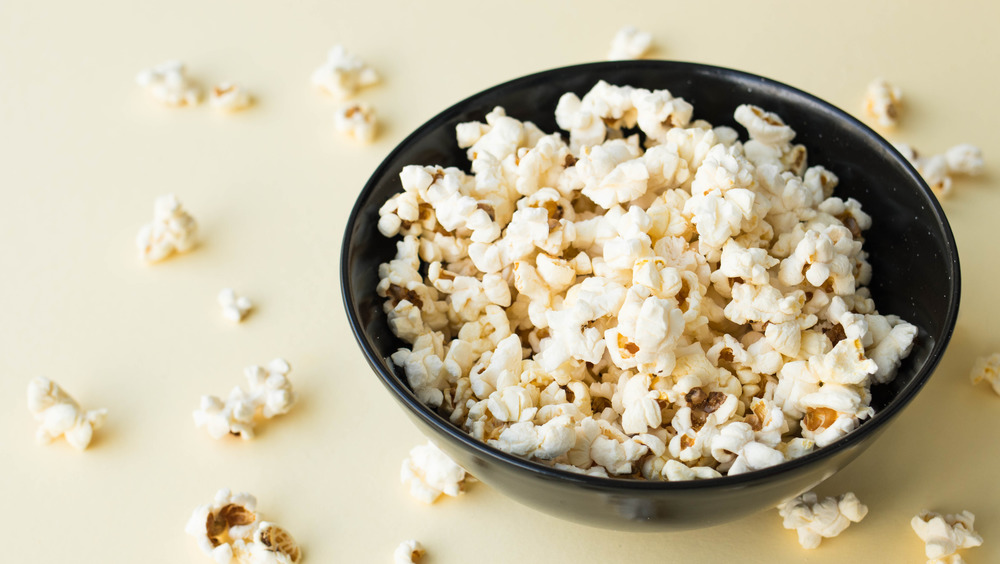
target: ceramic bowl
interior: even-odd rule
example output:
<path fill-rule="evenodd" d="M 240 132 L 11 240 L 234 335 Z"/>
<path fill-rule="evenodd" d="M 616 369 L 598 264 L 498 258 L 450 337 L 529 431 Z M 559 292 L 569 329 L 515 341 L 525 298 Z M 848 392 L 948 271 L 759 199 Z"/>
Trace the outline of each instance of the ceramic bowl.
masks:
<path fill-rule="evenodd" d="M 709 526 L 757 512 L 810 489 L 837 472 L 869 447 L 923 387 L 941 358 L 953 330 L 959 306 L 960 274 L 955 241 L 942 209 L 920 176 L 888 142 L 845 112 L 801 90 L 745 72 L 697 64 L 662 61 L 624 61 L 580 65 L 541 72 L 495 86 L 453 105 L 421 126 L 397 146 L 372 175 L 358 197 L 342 240 L 341 277 L 344 302 L 353 333 L 375 375 L 426 436 L 483 482 L 514 499 L 543 512 L 590 525 L 623 530 L 676 530 Z M 396 242 L 382 236 L 376 228 L 379 207 L 400 188 L 399 171 L 408 164 L 455 166 L 469 170 L 465 152 L 456 146 L 455 125 L 464 121 L 481 120 L 495 106 L 503 106 L 511 117 L 532 121 L 546 132 L 558 131 L 553 114 L 558 99 L 565 92 L 585 93 L 601 79 L 613 84 L 667 90 L 693 103 L 696 117 L 743 131 L 731 117 L 738 104 L 751 103 L 778 114 L 797 132 L 795 142 L 807 145 L 809 164 L 821 164 L 839 176 L 838 197 L 855 197 L 875 220 L 864 241 L 874 272 L 870 289 L 881 314 L 896 314 L 920 328 L 913 349 L 890 384 L 872 387 L 874 415 L 849 435 L 804 457 L 759 471 L 701 481 L 666 482 L 590 477 L 553 469 L 502 452 L 476 440 L 419 401 L 409 389 L 402 371 L 393 365 L 388 356 L 403 345 L 390 331 L 376 291 L 378 265 L 394 256 Z"/>

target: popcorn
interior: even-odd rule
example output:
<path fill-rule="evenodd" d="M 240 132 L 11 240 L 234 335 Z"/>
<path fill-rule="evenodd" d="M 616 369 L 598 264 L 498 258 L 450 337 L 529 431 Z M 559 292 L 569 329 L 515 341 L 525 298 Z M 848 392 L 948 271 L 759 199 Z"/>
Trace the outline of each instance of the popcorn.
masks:
<path fill-rule="evenodd" d="M 623 26 L 616 34 L 612 41 L 610 50 L 607 56 L 607 60 L 639 59 L 643 58 L 651 48 L 652 41 L 652 37 L 650 33 L 639 30 L 632 26 Z"/>
<path fill-rule="evenodd" d="M 227 488 L 217 492 L 212 503 L 200 506 L 194 510 L 185 528 L 185 532 L 195 538 L 201 550 L 218 564 L 229 564 L 234 561 L 238 564 L 296 564 L 302 560 L 302 551 L 286 530 L 269 522 L 260 520 L 256 510 L 257 501 L 255 497 L 247 493 L 232 494 Z"/>
<path fill-rule="evenodd" d="M 223 317 L 233 322 L 238 323 L 242 321 L 252 308 L 252 302 L 246 297 L 237 295 L 235 291 L 231 288 L 224 288 L 218 295 L 217 300 L 222 309 Z"/>
<path fill-rule="evenodd" d="M 884 127 L 892 127 L 896 125 L 902 101 L 902 93 L 899 88 L 889 83 L 884 78 L 877 78 L 868 85 L 864 105 L 866 111 L 869 115 L 877 120 L 878 124 Z"/>
<path fill-rule="evenodd" d="M 406 343 L 390 357 L 403 371 L 413 394 L 471 436 L 505 452 L 555 468 L 588 475 L 640 477 L 651 480 L 690 480 L 745 473 L 783 463 L 839 440 L 873 415 L 871 386 L 889 382 L 919 336 L 916 326 L 877 310 L 865 285 L 872 280 L 863 238 L 873 221 L 857 200 L 834 196 L 839 178 L 821 165 L 808 166 L 806 147 L 793 144 L 796 132 L 777 115 L 742 104 L 733 116 L 750 133 L 747 142 L 732 128 L 692 120 L 693 106 L 668 92 L 600 82 L 584 95 L 564 93 L 555 110 L 556 123 L 569 132 L 569 143 L 495 107 L 482 120 L 457 124 L 454 136 L 470 162 L 467 172 L 455 167 L 411 165 L 400 170 L 401 190 L 379 209 L 379 232 L 400 238 L 395 258 L 380 266 L 378 288 L 392 332 Z M 976 169 L 974 153 L 954 151 L 955 166 Z M 432 501 L 442 489 L 432 489 L 422 495 Z"/>
<path fill-rule="evenodd" d="M 367 103 L 353 103 L 339 107 L 334 116 L 334 129 L 338 132 L 361 143 L 371 143 L 375 137 L 377 129 L 375 110 Z"/>
<path fill-rule="evenodd" d="M 463 493 L 463 483 L 466 478 L 466 472 L 429 440 L 426 445 L 414 447 L 402 464 L 401 471 L 401 480 L 404 485 L 408 485 L 412 496 L 425 503 L 430 504 L 435 502 L 442 494 L 455 497 Z"/>
<path fill-rule="evenodd" d="M 414 564 L 419 562 L 426 551 L 418 540 L 408 540 L 401 543 L 394 552 L 394 564 Z"/>
<path fill-rule="evenodd" d="M 311 78 L 313 84 L 337 99 L 347 99 L 353 96 L 360 89 L 374 84 L 379 81 L 379 76 L 372 68 L 366 65 L 363 61 L 340 45 L 335 45 L 328 53 L 326 62 L 314 71 Z"/>
<path fill-rule="evenodd" d="M 239 436 L 245 440 L 253 439 L 254 434 L 255 420 L 259 418 L 269 419 L 288 412 L 296 399 L 292 386 L 287 376 L 291 369 L 290 365 L 283 359 L 278 358 L 271 361 L 266 367 L 252 366 L 245 368 L 245 374 L 249 386 L 246 390 L 240 387 L 234 388 L 224 402 L 216 396 L 202 396 L 199 409 L 192 414 L 197 428 L 204 427 L 212 438 L 218 439 L 229 434 Z"/>
<path fill-rule="evenodd" d="M 107 414 L 107 409 L 87 410 L 81 409 L 77 402 L 62 389 L 59 385 L 44 377 L 39 377 L 32 380 L 29 384 L 27 393 L 29 410 L 40 425 L 36 433 L 36 439 L 39 444 L 46 444 L 63 435 L 67 442 L 77 450 L 85 450 L 92 440 L 93 432 L 103 424 Z"/>
<path fill-rule="evenodd" d="M 199 89 L 187 79 L 184 64 L 176 60 L 171 60 L 140 72 L 136 78 L 137 84 L 147 89 L 153 99 L 165 105 L 177 107 L 198 104 L 200 97 Z"/>
<path fill-rule="evenodd" d="M 136 243 L 140 253 L 140 258 L 147 262 L 156 262 L 166 258 L 175 252 L 182 253 L 187 251 L 194 247 L 197 242 L 197 222 L 184 210 L 176 196 L 170 194 L 156 198 L 154 205 L 154 217 L 153 222 L 142 227 L 137 236 Z"/>
<path fill-rule="evenodd" d="M 957 175 L 975 176 L 981 174 L 985 168 L 982 152 L 978 147 L 968 144 L 962 144 L 952 147 L 942 155 L 933 155 L 929 157 L 920 157 L 916 150 L 905 144 L 894 145 L 906 159 L 910 161 L 938 197 L 945 197 L 950 193 L 952 185 L 952 176 Z"/>
<path fill-rule="evenodd" d="M 819 502 L 816 493 L 810 492 L 782 503 L 778 507 L 785 529 L 797 529 L 800 546 L 807 549 L 813 549 L 819 546 L 823 538 L 831 538 L 839 535 L 852 523 L 858 523 L 867 515 L 868 509 L 853 493 L 849 492 L 837 497 L 828 497 Z"/>
<path fill-rule="evenodd" d="M 212 88 L 209 93 L 209 100 L 212 107 L 218 110 L 226 112 L 234 112 L 248 108 L 252 103 L 252 99 L 249 93 L 241 85 L 234 83 L 225 82 L 217 85 Z"/>
<path fill-rule="evenodd" d="M 978 358 L 974 365 L 970 375 L 971 380 L 974 385 L 984 381 L 991 385 L 994 391 L 1000 395 L 1000 353 L 996 353 L 991 355 Z"/>
<path fill-rule="evenodd" d="M 984 540 L 973 528 L 975 517 L 970 511 L 964 511 L 955 515 L 943 515 L 925 510 L 912 518 L 910 526 L 925 544 L 925 552 L 928 559 L 928 564 L 961 564 L 965 561 L 957 552 L 962 549 L 980 546 Z"/>

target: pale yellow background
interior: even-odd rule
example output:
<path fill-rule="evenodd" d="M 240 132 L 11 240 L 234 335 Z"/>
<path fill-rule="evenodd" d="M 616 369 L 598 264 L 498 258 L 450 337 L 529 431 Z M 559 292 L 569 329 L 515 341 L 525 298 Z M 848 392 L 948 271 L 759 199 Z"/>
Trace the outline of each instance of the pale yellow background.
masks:
<path fill-rule="evenodd" d="M 389 562 L 397 542 L 416 537 L 428 547 L 427 564 L 534 562 L 921 562 L 923 547 L 907 523 L 921 509 L 974 512 L 986 545 L 967 553 L 969 563 L 1000 562 L 1000 507 L 995 476 L 1000 459 L 1000 397 L 967 381 L 973 357 L 999 350 L 996 245 L 1000 114 L 996 110 L 999 3 L 993 2 L 547 2 L 360 2 L 181 0 L 167 2 L 6 0 L 0 4 L 0 530 L 4 537 L 1 562 L 164 563 L 208 562 L 182 530 L 190 511 L 222 486 L 253 492 L 265 517 L 285 525 L 303 545 L 308 562 Z M 632 22 L 654 33 L 658 56 L 739 68 L 791 83 L 857 114 L 865 85 L 882 74 L 905 90 L 906 113 L 894 138 L 935 153 L 961 141 L 981 145 L 989 162 L 984 178 L 959 180 L 945 207 L 959 242 L 963 269 L 963 308 L 950 349 L 929 385 L 866 455 L 819 488 L 824 495 L 854 490 L 872 511 L 864 521 L 814 551 L 803 551 L 773 511 L 711 529 L 681 533 L 629 534 L 584 528 L 522 507 L 480 483 L 465 496 L 425 507 L 409 497 L 398 481 L 399 462 L 421 438 L 370 371 L 349 332 L 340 298 L 338 265 L 343 225 L 356 195 L 377 164 L 408 132 L 447 106 L 492 84 L 542 69 L 602 59 L 618 26 Z M 224 394 L 242 380 L 241 368 L 279 356 L 289 359 L 302 401 L 292 413 L 264 425 L 256 441 L 213 440 L 192 424 L 191 413 L 204 393 Z M 332 100 L 312 89 L 308 75 L 340 41 L 379 70 L 385 82 L 360 96 L 377 107 L 384 129 L 375 145 L 361 148 L 334 136 Z M 260 104 L 240 116 L 218 116 L 206 105 L 176 110 L 157 106 L 132 82 L 137 71 L 170 58 L 182 59 L 202 85 L 229 79 L 252 88 Z M 35 375 L 54 378 L 87 407 L 108 407 L 110 416 L 90 450 L 80 454 L 64 443 L 36 447 L 25 387 Z M 204 244 L 189 254 L 149 268 L 137 262 L 132 241 L 139 226 L 150 219 L 154 196 L 174 191 L 201 223 Z M 227 285 L 252 298 L 259 307 L 243 325 L 223 321 L 214 296 Z"/>

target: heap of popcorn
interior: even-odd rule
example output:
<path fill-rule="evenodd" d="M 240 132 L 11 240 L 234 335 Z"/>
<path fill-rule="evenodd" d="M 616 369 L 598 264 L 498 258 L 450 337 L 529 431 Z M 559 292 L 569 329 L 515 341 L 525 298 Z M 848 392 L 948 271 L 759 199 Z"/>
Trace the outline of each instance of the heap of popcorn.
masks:
<path fill-rule="evenodd" d="M 400 172 L 403 189 L 380 208 L 379 231 L 387 237 L 401 236 L 394 259 L 380 266 L 378 288 L 392 332 L 411 346 L 391 355 L 417 396 L 476 438 L 506 452 L 570 471 L 656 480 L 700 479 L 761 469 L 800 456 L 845 436 L 872 414 L 870 385 L 888 382 L 913 343 L 917 328 L 895 316 L 879 314 L 866 287 L 872 272 L 861 243 L 872 221 L 856 200 L 833 197 L 837 176 L 820 165 L 808 167 L 806 147 L 792 143 L 796 133 L 777 116 L 749 104 L 736 107 L 735 119 L 750 135 L 742 143 L 736 130 L 692 119 L 693 105 L 668 93 L 601 82 L 581 99 L 570 92 L 560 98 L 554 115 L 570 141 L 494 109 L 483 122 L 461 123 L 457 128 L 458 146 L 466 149 L 472 170 L 409 165 Z"/>

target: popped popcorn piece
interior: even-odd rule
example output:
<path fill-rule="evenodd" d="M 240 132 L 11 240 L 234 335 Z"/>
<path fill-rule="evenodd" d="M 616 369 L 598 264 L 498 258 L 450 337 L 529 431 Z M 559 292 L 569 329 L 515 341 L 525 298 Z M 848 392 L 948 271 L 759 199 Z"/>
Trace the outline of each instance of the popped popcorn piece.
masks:
<path fill-rule="evenodd" d="M 177 107 L 198 104 L 200 99 L 200 93 L 198 88 L 188 80 L 183 63 L 176 60 L 170 60 L 140 72 L 136 78 L 137 84 L 147 89 L 153 99 L 165 105 Z"/>
<path fill-rule="evenodd" d="M 463 483 L 467 476 L 466 472 L 432 442 L 428 441 L 426 445 L 414 447 L 402 464 L 401 471 L 401 480 L 404 485 L 408 485 L 411 495 L 424 503 L 433 504 L 442 494 L 455 497 L 463 493 Z"/>
<path fill-rule="evenodd" d="M 336 131 L 358 142 L 367 144 L 374 140 L 377 130 L 376 116 L 374 108 L 370 105 L 365 103 L 352 103 L 339 107 L 334 115 L 334 127 Z"/>
<path fill-rule="evenodd" d="M 976 146 L 968 144 L 962 144 L 951 147 L 942 155 L 933 155 L 929 157 L 920 156 L 915 149 L 906 144 L 900 143 L 894 145 L 906 159 L 910 161 L 938 197 L 945 197 L 950 193 L 952 186 L 952 176 L 957 175 L 977 176 L 984 171 L 985 166 L 981 150 Z"/>
<path fill-rule="evenodd" d="M 248 91 L 237 83 L 223 82 L 213 87 L 209 93 L 209 101 L 212 107 L 218 110 L 226 112 L 235 112 L 248 108 L 252 103 L 252 98 Z"/>
<path fill-rule="evenodd" d="M 200 549 L 218 564 L 231 564 L 234 560 L 238 564 L 296 564 L 302 560 L 302 551 L 286 530 L 269 522 L 260 520 L 256 510 L 257 499 L 246 492 L 234 494 L 227 488 L 217 491 L 212 503 L 199 506 L 194 510 L 185 527 L 185 532 L 194 537 Z"/>
<path fill-rule="evenodd" d="M 392 355 L 415 395 L 479 441 L 547 466 L 595 476 L 625 476 L 656 480 L 702 479 L 753 471 L 792 460 L 840 439 L 873 415 L 870 386 L 890 381 L 918 337 L 916 327 L 894 316 L 879 314 L 866 287 L 872 275 L 862 243 L 872 221 L 858 200 L 834 197 L 839 178 L 821 165 L 807 166 L 807 148 L 793 144 L 796 132 L 777 115 L 746 104 L 734 116 L 750 133 L 745 143 L 734 129 L 692 120 L 693 106 L 668 92 L 599 82 L 586 94 L 565 93 L 556 105 L 556 124 L 569 132 L 569 143 L 495 107 L 480 121 L 458 124 L 454 135 L 470 162 L 469 173 L 454 167 L 408 165 L 399 173 L 403 190 L 380 208 L 379 231 L 387 237 L 401 236 L 394 259 L 380 266 L 378 289 L 392 332 L 407 344 Z M 956 151 L 955 162 L 973 161 Z"/>
<path fill-rule="evenodd" d="M 1000 394 L 1000 353 L 995 353 L 991 355 L 978 358 L 975 363 L 970 374 L 971 381 L 974 385 L 984 381 L 988 383 L 999 396 Z"/>
<path fill-rule="evenodd" d="M 218 295 L 217 300 L 222 309 L 222 313 L 223 317 L 233 322 L 240 323 L 253 307 L 251 301 L 244 296 L 240 296 L 231 288 L 224 288 Z"/>
<path fill-rule="evenodd" d="M 403 542 L 395 549 L 393 558 L 395 564 L 413 564 L 418 563 L 426 552 L 423 546 L 419 541 L 411 539 Z"/>
<path fill-rule="evenodd" d="M 245 440 L 253 439 L 254 435 L 255 421 L 259 418 L 269 419 L 287 413 L 297 399 L 288 378 L 291 368 L 287 361 L 278 358 L 271 361 L 266 367 L 256 366 L 247 367 L 244 372 L 248 382 L 248 388 L 235 387 L 224 402 L 216 396 L 202 396 L 199 408 L 193 414 L 196 427 L 204 427 L 212 438 L 218 439 L 229 434 L 239 436 Z"/>
<path fill-rule="evenodd" d="M 36 439 L 39 444 L 46 444 L 62 435 L 73 448 L 81 451 L 87 448 L 92 440 L 93 432 L 103 424 L 107 414 L 107 409 L 87 410 L 81 409 L 77 402 L 56 383 L 44 377 L 38 377 L 29 382 L 27 394 L 29 410 L 40 425 L 36 433 Z"/>
<path fill-rule="evenodd" d="M 379 75 L 359 58 L 338 43 L 328 52 L 326 61 L 312 73 L 311 79 L 313 84 L 337 99 L 348 99 L 357 93 L 360 89 L 374 84 L 379 81 Z"/>
<path fill-rule="evenodd" d="M 864 105 L 866 112 L 872 117 L 876 119 L 879 125 L 886 127 L 892 127 L 896 125 L 899 115 L 902 102 L 902 91 L 882 78 L 877 78 L 868 85 Z"/>
<path fill-rule="evenodd" d="M 800 545 L 807 549 L 813 549 L 819 546 L 823 538 L 831 538 L 839 535 L 852 523 L 858 523 L 867 515 L 868 509 L 851 491 L 837 497 L 828 497 L 819 502 L 816 493 L 810 492 L 780 504 L 778 509 L 786 529 L 796 529 Z"/>
<path fill-rule="evenodd" d="M 169 194 L 157 198 L 154 203 L 154 215 L 153 222 L 142 227 L 137 236 L 136 243 L 142 260 L 149 262 L 156 262 L 166 258 L 175 252 L 182 253 L 187 251 L 194 247 L 197 242 L 197 222 L 184 209 L 175 195 Z"/>
<path fill-rule="evenodd" d="M 973 513 L 966 511 L 953 515 L 943 515 L 927 510 L 923 510 L 911 520 L 911 526 L 916 534 L 925 544 L 925 553 L 928 559 L 928 564 L 964 564 L 964 559 L 958 554 L 959 550 L 980 546 L 983 541 L 982 537 L 973 529 L 975 517 Z"/>
<path fill-rule="evenodd" d="M 641 31 L 633 26 L 624 26 L 617 32 L 612 41 L 607 60 L 614 60 L 640 59 L 644 57 L 650 49 L 652 45 L 652 35 L 646 31 Z"/>

